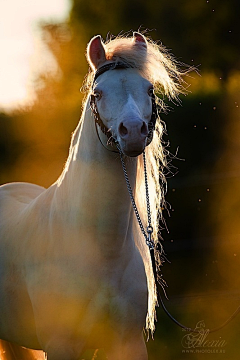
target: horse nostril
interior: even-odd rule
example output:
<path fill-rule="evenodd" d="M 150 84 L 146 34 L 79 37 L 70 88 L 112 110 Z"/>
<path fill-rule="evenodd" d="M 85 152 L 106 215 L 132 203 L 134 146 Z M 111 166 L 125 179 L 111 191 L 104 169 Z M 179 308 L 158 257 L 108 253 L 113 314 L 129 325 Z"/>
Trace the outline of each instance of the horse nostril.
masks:
<path fill-rule="evenodd" d="M 121 122 L 119 126 L 119 132 L 122 137 L 126 136 L 128 133 L 128 129 L 124 126 L 122 122 Z"/>
<path fill-rule="evenodd" d="M 143 124 L 141 128 L 141 133 L 142 135 L 147 136 L 148 132 L 148 128 L 145 122 L 143 122 Z"/>

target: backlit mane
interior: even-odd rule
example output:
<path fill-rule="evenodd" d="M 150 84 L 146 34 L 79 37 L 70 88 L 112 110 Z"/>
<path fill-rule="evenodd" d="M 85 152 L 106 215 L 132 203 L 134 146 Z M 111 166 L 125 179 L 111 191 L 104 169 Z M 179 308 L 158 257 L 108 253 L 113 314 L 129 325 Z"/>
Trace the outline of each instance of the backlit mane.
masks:
<path fill-rule="evenodd" d="M 162 110 L 164 107 L 164 95 L 171 99 L 177 99 L 179 94 L 184 92 L 182 75 L 186 74 L 178 70 L 177 62 L 169 55 L 164 47 L 153 42 L 147 38 L 147 52 L 135 47 L 132 38 L 125 37 L 118 37 L 105 43 L 104 46 L 107 60 L 111 62 L 116 62 L 120 61 L 132 68 L 138 69 L 141 75 L 152 83 L 154 87 L 155 93 L 161 97 L 157 99 Z M 162 209 L 164 206 L 164 190 L 165 178 L 162 170 L 167 166 L 165 153 L 162 143 L 162 135 L 164 128 L 160 118 L 158 118 L 152 143 L 146 149 L 146 154 L 149 183 L 149 189 L 151 209 L 152 223 L 154 230 L 153 236 L 155 244 L 160 241 L 159 228 L 159 221 L 162 216 Z M 140 251 L 144 261 L 147 276 L 149 293 L 148 314 L 146 324 L 146 329 L 150 329 L 153 332 L 155 328 L 155 308 L 157 304 L 157 300 L 155 280 L 153 275 L 151 261 L 148 248 L 145 243 L 145 240 L 140 231 L 137 223 L 135 223 L 135 232 L 139 233 L 135 236 L 138 241 L 137 245 Z M 147 222 L 145 192 L 145 185 L 142 156 L 139 156 L 135 191 L 135 198 L 141 218 L 146 226 Z M 91 90 L 94 73 L 91 69 L 85 81 L 84 88 L 90 92 Z M 156 254 L 157 267 L 161 265 L 160 254 Z"/>

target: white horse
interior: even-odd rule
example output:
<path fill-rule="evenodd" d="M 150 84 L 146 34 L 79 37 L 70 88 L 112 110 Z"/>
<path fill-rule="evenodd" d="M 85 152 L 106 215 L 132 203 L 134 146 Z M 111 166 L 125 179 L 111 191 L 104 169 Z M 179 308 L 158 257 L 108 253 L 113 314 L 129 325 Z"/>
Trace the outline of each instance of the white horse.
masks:
<path fill-rule="evenodd" d="M 91 69 L 87 80 L 88 90 L 81 119 L 73 135 L 66 165 L 59 179 L 48 189 L 28 183 L 11 183 L 0 187 L 0 337 L 3 341 L 1 359 L 44 359 L 46 352 L 48 360 L 79 360 L 86 348 L 104 348 L 109 360 L 147 360 L 147 352 L 142 333 L 144 327 L 154 331 L 156 291 L 149 250 L 138 227 L 127 190 L 119 156 L 116 151 L 115 141 L 126 158 L 126 166 L 141 218 L 145 222 L 144 176 L 141 153 L 146 149 L 147 166 L 149 171 L 149 188 L 155 241 L 157 241 L 157 226 L 162 196 L 159 181 L 159 166 L 164 160 L 161 142 L 162 124 L 158 121 L 151 144 L 147 147 L 152 110 L 153 87 L 170 97 L 175 98 L 180 90 L 181 76 L 174 62 L 162 48 L 152 43 L 139 33 L 134 33 L 132 38 L 117 38 L 104 45 L 100 36 L 94 37 L 88 45 L 87 56 Z M 90 104 L 92 100 L 103 124 L 96 125 Z M 108 143 L 112 138 L 113 144 Z"/>

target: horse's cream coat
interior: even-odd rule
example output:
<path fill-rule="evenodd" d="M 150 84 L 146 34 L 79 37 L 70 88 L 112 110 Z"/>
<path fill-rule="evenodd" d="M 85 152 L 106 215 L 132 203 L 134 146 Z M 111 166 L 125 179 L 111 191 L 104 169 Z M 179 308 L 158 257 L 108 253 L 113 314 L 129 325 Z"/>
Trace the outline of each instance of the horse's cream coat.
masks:
<path fill-rule="evenodd" d="M 30 184 L 23 183 L 7 184 L 0 188 L 0 338 L 28 348 L 42 350 L 47 353 L 48 360 L 79 360 L 86 347 L 95 348 L 105 348 L 109 360 L 147 360 L 147 354 L 141 331 L 146 323 L 152 330 L 154 325 L 155 287 L 147 246 L 138 239 L 139 234 L 136 230 L 136 222 L 124 178 L 119 155 L 106 149 L 98 139 L 88 96 L 81 120 L 73 136 L 68 159 L 64 170 L 57 182 L 47 189 Z M 97 78 L 92 90 L 96 99 L 97 108 L 102 120 L 119 144 L 124 154 L 130 156 L 126 162 L 129 178 L 134 190 L 140 169 L 139 161 L 135 156 L 140 154 L 146 146 L 148 124 L 151 118 L 152 106 L 149 90 L 152 86 L 150 80 L 144 77 L 137 68 L 109 70 Z M 88 59 L 93 71 L 109 61 L 99 37 L 94 37 L 88 48 Z M 135 33 L 130 45 L 142 61 L 147 55 L 147 42 L 141 34 Z M 29 352 L 27 359 L 33 359 L 35 355 L 42 359 L 44 355 Z M 176 88 L 170 88 L 171 81 L 170 76 L 164 86 L 169 86 L 169 92 L 174 92 Z M 102 142 L 106 143 L 107 138 L 98 129 Z M 159 178 L 158 169 L 151 169 L 153 175 L 156 171 L 155 179 Z M 153 163 L 156 164 L 156 153 L 152 152 Z M 160 149 L 160 143 L 156 143 L 155 148 Z M 18 359 L 18 352 L 15 346 L 15 354 Z M 161 195 L 158 187 L 157 198 Z M 156 199 L 156 207 L 160 204 Z"/>
<path fill-rule="evenodd" d="M 47 352 L 49 360 L 78 359 L 85 346 L 96 347 L 105 347 L 110 359 L 146 359 L 146 352 L 141 333 L 144 326 L 147 312 L 147 283 L 143 262 L 133 238 L 132 218 L 133 214 L 119 158 L 116 154 L 108 151 L 102 146 L 96 135 L 93 117 L 87 100 L 82 125 L 76 133 L 71 158 L 61 178 L 48 189 L 28 184 L 9 184 L 1 187 L 0 198 L 1 217 L 0 230 L 1 246 L 0 321 L 0 337 L 29 348 L 42 349 Z M 147 92 L 150 84 L 137 73 L 136 69 L 111 71 L 101 76 L 97 85 L 102 97 L 99 101 L 99 113 L 106 124 L 118 138 L 124 149 L 129 143 L 118 135 L 119 124 L 124 123 L 133 134 L 129 137 L 133 148 L 138 139 L 134 132 L 138 122 L 149 121 L 151 116 L 151 102 Z M 127 164 L 131 184 L 135 183 L 137 159 L 133 159 Z M 143 148 L 146 137 L 141 142 Z"/>

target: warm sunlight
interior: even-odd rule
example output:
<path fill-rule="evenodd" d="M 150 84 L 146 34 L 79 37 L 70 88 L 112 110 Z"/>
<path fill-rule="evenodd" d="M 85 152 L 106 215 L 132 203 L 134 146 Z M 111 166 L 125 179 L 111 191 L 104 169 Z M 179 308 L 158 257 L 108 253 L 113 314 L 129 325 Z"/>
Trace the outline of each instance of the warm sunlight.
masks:
<path fill-rule="evenodd" d="M 0 47 L 1 51 L 0 62 L 0 109 L 8 110 L 23 105 L 29 104 L 34 98 L 34 88 L 33 83 L 36 78 L 36 74 L 45 69 L 53 70 L 56 66 L 53 58 L 41 40 L 40 32 L 37 24 L 41 20 L 49 21 L 47 20 L 60 21 L 66 19 L 70 6 L 69 0 L 43 0 L 39 1 L 33 0 L 0 0 Z"/>

